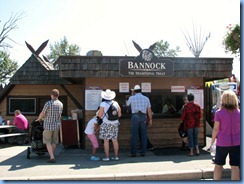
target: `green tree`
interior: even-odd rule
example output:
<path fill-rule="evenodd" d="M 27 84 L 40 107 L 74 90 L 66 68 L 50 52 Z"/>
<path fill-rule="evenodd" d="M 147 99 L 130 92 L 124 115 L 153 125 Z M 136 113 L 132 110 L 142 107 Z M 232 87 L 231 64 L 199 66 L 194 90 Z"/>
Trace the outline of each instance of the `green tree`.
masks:
<path fill-rule="evenodd" d="M 225 49 L 226 53 L 229 52 L 232 54 L 234 54 L 238 56 L 239 56 L 240 52 L 240 26 L 241 25 L 237 24 L 233 26 L 231 24 L 228 26 L 227 27 L 228 30 L 225 36 L 223 42 L 224 47 L 225 45 Z"/>
<path fill-rule="evenodd" d="M 161 41 L 156 42 L 156 44 L 153 50 L 154 54 L 158 57 L 173 57 L 177 56 L 177 52 L 180 52 L 180 49 L 178 45 L 176 48 L 177 49 L 172 49 L 168 48 L 170 47 L 170 44 L 166 41 L 161 40 Z"/>
<path fill-rule="evenodd" d="M 4 51 L 0 51 L 0 83 L 2 84 L 6 84 L 8 81 L 17 70 L 18 66 L 17 62 L 13 61 L 9 58 L 9 54 L 8 53 Z"/>
<path fill-rule="evenodd" d="M 74 55 L 79 55 L 80 53 L 80 47 L 76 44 L 69 44 L 67 38 L 64 36 L 65 37 L 58 42 L 56 42 L 52 45 L 51 43 L 50 46 L 50 54 L 47 55 L 47 58 L 54 62 L 58 59 L 59 56 Z"/>

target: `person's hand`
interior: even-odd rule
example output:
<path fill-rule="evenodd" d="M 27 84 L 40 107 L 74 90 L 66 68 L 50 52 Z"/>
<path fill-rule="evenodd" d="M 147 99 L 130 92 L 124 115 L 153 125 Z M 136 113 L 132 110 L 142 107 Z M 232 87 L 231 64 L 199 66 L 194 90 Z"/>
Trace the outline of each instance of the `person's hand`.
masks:
<path fill-rule="evenodd" d="M 99 125 L 98 124 L 94 124 L 94 128 L 96 133 L 97 134 L 99 130 Z"/>
<path fill-rule="evenodd" d="M 152 120 L 150 120 L 147 122 L 147 126 L 148 128 L 152 126 Z"/>

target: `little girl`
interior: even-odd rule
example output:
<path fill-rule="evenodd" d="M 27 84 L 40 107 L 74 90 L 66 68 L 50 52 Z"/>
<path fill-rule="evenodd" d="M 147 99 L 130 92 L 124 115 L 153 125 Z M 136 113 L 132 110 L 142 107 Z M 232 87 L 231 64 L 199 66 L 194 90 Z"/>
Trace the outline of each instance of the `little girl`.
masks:
<path fill-rule="evenodd" d="M 90 160 L 95 161 L 101 160 L 100 159 L 100 158 L 96 156 L 95 157 L 97 149 L 99 146 L 98 141 L 96 135 L 95 135 L 98 128 L 97 119 L 97 114 L 96 112 L 96 116 L 93 117 L 88 123 L 85 129 L 85 131 L 84 131 L 91 143 L 93 148 L 92 149 L 92 155 L 90 159 Z"/>

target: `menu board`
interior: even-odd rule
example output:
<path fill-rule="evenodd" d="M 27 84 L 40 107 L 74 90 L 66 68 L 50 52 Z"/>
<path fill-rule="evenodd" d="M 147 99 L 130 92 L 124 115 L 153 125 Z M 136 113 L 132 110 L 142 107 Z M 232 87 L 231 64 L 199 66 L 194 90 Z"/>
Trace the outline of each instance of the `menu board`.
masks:
<path fill-rule="evenodd" d="M 194 102 L 198 103 L 200 106 L 202 110 L 204 107 L 204 100 L 203 93 L 203 89 L 188 89 L 187 92 L 187 94 L 192 93 L 194 96 Z"/>
<path fill-rule="evenodd" d="M 101 102 L 101 94 L 102 90 L 98 87 L 87 87 L 89 88 L 85 90 L 85 110 L 97 110 L 97 109 L 99 106 Z"/>
<path fill-rule="evenodd" d="M 146 93 L 150 93 L 151 91 L 151 83 L 141 83 L 141 92 Z"/>
<path fill-rule="evenodd" d="M 122 82 L 120 83 L 119 84 L 119 92 L 122 93 L 126 93 L 130 92 L 129 87 L 129 83 L 127 82 Z"/>

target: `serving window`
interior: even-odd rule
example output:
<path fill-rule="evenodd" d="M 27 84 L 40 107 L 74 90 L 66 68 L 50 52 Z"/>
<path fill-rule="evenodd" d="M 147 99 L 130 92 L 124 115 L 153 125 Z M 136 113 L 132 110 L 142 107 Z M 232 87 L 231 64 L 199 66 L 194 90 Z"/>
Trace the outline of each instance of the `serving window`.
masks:
<path fill-rule="evenodd" d="M 167 115 L 171 115 L 172 117 L 177 116 L 181 114 L 181 110 L 184 103 L 183 101 L 183 97 L 186 96 L 186 93 L 180 92 L 174 92 L 174 93 L 169 89 L 167 90 L 152 90 L 152 92 L 150 93 L 141 93 L 146 96 L 150 99 L 151 104 L 151 108 L 154 116 Z M 128 93 L 118 93 L 118 91 L 114 91 L 116 92 L 116 100 L 120 105 L 122 109 L 122 116 L 131 113 L 129 107 L 126 107 L 126 95 L 131 95 Z M 171 104 L 174 108 L 166 112 L 163 111 L 163 108 L 166 103 L 171 103 Z"/>

